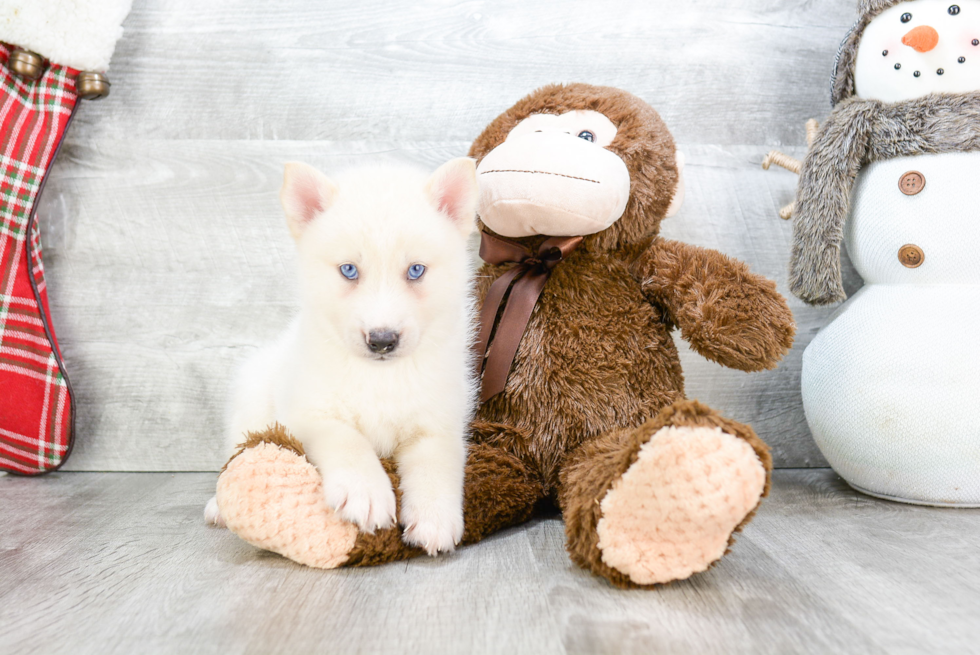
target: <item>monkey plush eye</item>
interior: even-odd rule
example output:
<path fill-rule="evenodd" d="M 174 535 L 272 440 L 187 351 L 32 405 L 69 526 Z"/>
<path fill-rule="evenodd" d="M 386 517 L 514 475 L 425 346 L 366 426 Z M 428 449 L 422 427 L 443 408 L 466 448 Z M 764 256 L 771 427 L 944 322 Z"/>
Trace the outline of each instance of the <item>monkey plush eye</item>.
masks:
<path fill-rule="evenodd" d="M 958 15 L 960 12 L 960 7 L 957 5 L 951 5 L 948 10 L 949 15 Z"/>
<path fill-rule="evenodd" d="M 901 21 L 902 23 L 906 23 L 910 22 L 912 18 L 912 14 L 910 13 L 904 13 L 901 17 Z"/>
<path fill-rule="evenodd" d="M 414 264 L 409 267 L 408 272 L 408 280 L 417 280 L 422 277 L 426 270 L 425 266 L 421 264 Z"/>
<path fill-rule="evenodd" d="M 595 134 L 588 130 L 582 130 L 577 136 L 589 142 L 595 142 Z"/>
<path fill-rule="evenodd" d="M 358 270 L 356 266 L 352 264 L 347 263 L 340 266 L 340 271 L 343 276 L 349 280 L 354 280 L 358 278 Z"/>

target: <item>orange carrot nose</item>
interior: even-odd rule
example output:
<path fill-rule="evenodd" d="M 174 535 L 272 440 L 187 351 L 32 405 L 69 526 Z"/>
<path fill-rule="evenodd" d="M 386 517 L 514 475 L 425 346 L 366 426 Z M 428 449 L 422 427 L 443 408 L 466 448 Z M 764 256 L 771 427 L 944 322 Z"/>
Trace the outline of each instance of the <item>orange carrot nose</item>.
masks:
<path fill-rule="evenodd" d="M 908 32 L 902 39 L 903 44 L 912 48 L 921 53 L 929 52 L 935 48 L 939 40 L 938 32 L 932 27 L 923 25 L 915 28 Z"/>

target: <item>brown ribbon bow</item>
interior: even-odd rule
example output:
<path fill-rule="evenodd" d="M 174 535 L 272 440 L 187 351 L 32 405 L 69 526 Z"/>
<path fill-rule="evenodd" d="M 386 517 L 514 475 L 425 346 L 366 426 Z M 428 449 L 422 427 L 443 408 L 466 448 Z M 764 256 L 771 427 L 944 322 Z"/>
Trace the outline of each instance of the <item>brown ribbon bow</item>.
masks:
<path fill-rule="evenodd" d="M 480 257 L 486 262 L 493 265 L 512 263 L 519 264 L 498 278 L 491 286 L 482 306 L 480 335 L 477 344 L 477 373 L 483 373 L 481 403 L 503 391 L 519 345 L 534 307 L 553 269 L 582 242 L 583 237 L 550 237 L 541 244 L 536 253 L 516 242 L 483 232 L 481 236 Z M 493 329 L 498 310 L 509 288 L 511 292 L 496 329 Z M 492 347 L 487 355 L 491 332 L 494 336 Z"/>

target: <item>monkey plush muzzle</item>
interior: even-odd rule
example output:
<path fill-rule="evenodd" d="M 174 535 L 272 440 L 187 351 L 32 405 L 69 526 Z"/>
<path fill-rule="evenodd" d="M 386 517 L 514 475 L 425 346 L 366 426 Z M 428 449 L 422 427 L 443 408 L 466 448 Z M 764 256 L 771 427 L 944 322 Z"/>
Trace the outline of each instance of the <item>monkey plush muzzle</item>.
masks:
<path fill-rule="evenodd" d="M 628 169 L 620 157 L 596 143 L 559 128 L 546 128 L 509 139 L 490 152 L 479 165 L 477 173 L 480 184 L 479 214 L 484 223 L 499 235 L 516 238 L 534 235 L 569 236 L 590 235 L 604 230 L 622 217 L 630 194 L 630 177 Z"/>

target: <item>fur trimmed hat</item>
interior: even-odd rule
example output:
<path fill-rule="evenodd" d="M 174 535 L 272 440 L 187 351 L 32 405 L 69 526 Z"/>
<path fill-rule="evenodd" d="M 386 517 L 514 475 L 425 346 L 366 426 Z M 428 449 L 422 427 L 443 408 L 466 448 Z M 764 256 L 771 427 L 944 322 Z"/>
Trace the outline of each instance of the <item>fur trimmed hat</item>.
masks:
<path fill-rule="evenodd" d="M 831 105 L 835 106 L 843 100 L 853 96 L 855 92 L 854 83 L 854 70 L 858 47 L 864 31 L 873 18 L 892 6 L 911 0 L 859 0 L 859 7 L 860 17 L 842 42 L 839 48 L 831 84 Z"/>

